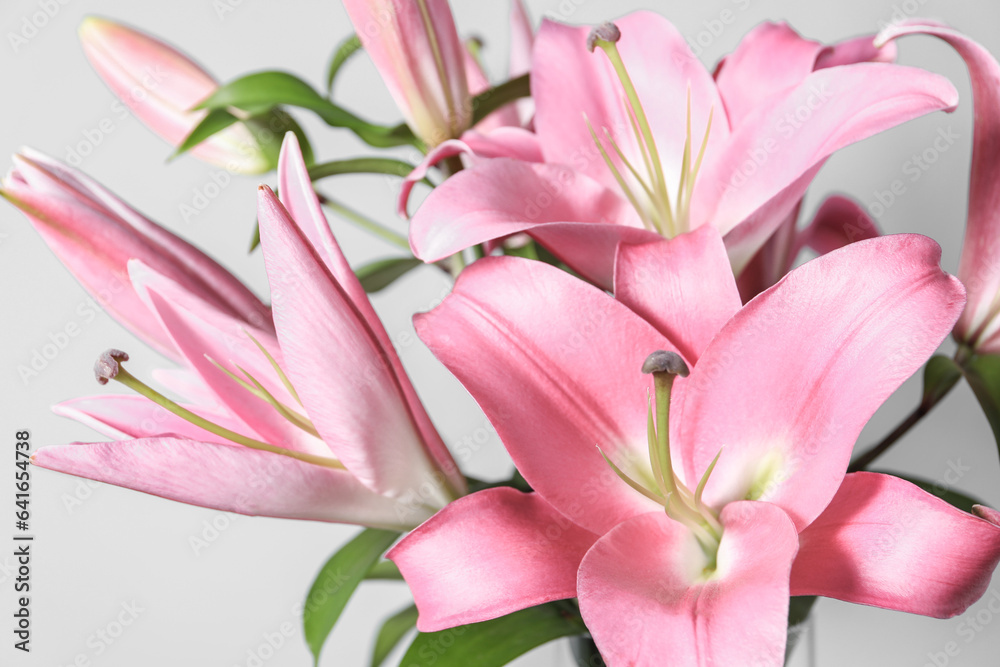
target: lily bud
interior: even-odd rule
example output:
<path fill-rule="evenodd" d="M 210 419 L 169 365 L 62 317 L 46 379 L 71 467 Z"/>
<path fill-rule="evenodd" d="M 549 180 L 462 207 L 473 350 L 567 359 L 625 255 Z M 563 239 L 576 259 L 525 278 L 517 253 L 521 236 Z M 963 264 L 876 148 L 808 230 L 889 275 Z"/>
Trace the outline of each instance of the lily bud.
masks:
<path fill-rule="evenodd" d="M 370 56 L 412 131 L 430 147 L 460 136 L 471 124 L 472 113 L 471 100 L 465 68 L 465 50 L 459 39 L 447 0 L 344 0 L 344 6 L 366 51 Z"/>
<path fill-rule="evenodd" d="M 98 74 L 113 92 L 143 123 L 173 146 L 179 146 L 205 116 L 205 111 L 191 112 L 191 108 L 212 94 L 218 87 L 217 81 L 183 53 L 149 35 L 104 18 L 88 17 L 80 26 L 79 33 L 84 52 Z M 193 148 L 191 152 L 201 160 L 236 173 L 254 174 L 268 172 L 273 166 L 267 150 L 247 127 L 241 124 L 234 124 Z"/>

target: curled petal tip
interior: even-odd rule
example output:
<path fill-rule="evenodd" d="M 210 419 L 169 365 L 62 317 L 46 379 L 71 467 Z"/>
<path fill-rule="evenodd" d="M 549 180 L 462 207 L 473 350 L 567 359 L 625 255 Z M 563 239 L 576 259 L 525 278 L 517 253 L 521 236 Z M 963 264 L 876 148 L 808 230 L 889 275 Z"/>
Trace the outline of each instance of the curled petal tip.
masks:
<path fill-rule="evenodd" d="M 615 43 L 619 41 L 621 37 L 620 29 L 612 22 L 605 22 L 593 28 L 587 38 L 587 49 L 592 53 L 599 42 L 606 42 Z"/>
<path fill-rule="evenodd" d="M 1000 527 L 1000 512 L 992 508 L 981 505 L 974 505 L 971 512 L 976 516 L 989 522 L 999 527 Z"/>
<path fill-rule="evenodd" d="M 689 369 L 686 363 L 680 355 L 671 351 L 657 350 L 649 355 L 643 364 L 642 368 L 642 372 L 647 374 L 666 373 L 683 377 L 689 376 Z"/>
<path fill-rule="evenodd" d="M 128 353 L 113 348 L 103 352 L 95 363 L 94 368 L 95 377 L 99 383 L 103 385 L 116 377 L 120 369 L 119 362 L 127 361 L 129 358 Z"/>

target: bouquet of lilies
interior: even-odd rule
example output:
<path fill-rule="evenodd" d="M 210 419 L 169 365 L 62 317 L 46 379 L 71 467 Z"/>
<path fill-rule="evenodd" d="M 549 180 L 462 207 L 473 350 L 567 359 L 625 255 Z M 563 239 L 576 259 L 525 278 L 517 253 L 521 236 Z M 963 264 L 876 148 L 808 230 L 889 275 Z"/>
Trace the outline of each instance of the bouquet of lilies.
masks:
<path fill-rule="evenodd" d="M 366 578 L 404 578 L 416 604 L 389 616 L 376 640 L 372 664 L 380 665 L 398 645 L 405 666 L 501 666 L 547 641 L 570 637 L 580 665 L 770 667 L 783 665 L 817 596 L 940 618 L 961 614 L 984 594 L 1000 559 L 1000 512 L 922 480 L 869 471 L 874 461 L 961 382 L 967 382 L 1000 437 L 1000 63 L 975 41 L 939 23 L 913 20 L 831 45 L 808 40 L 783 23 L 759 24 L 711 71 L 665 16 L 639 11 L 593 27 L 544 20 L 536 30 L 519 0 L 512 2 L 509 76 L 494 84 L 483 71 L 476 42 L 460 40 L 447 0 L 343 0 L 356 32 L 337 46 L 327 71 L 330 92 L 343 65 L 362 52 L 371 58 L 404 118 L 397 126 L 374 124 L 288 71 L 263 71 L 220 84 L 185 55 L 144 32 L 98 17 L 80 28 L 85 53 L 101 78 L 147 125 L 182 153 L 259 179 L 254 247 L 262 251 L 271 295 L 263 301 L 215 261 L 71 167 L 26 148 L 0 189 L 104 309 L 174 364 L 148 379 L 129 373 L 127 352 L 111 348 L 95 362 L 96 380 L 119 391 L 68 400 L 55 409 L 109 440 L 44 446 L 32 456 L 33 465 L 199 506 L 250 515 L 356 524 L 365 528 L 323 566 L 303 605 L 303 635 L 316 659 L 354 589 Z M 837 150 L 917 117 L 957 107 L 956 88 L 941 75 L 895 64 L 896 41 L 914 34 L 934 35 L 958 51 L 971 74 L 975 119 L 967 227 L 958 277 L 943 272 L 937 242 L 917 234 L 882 235 L 863 205 L 845 196 L 829 196 L 811 220 L 799 221 L 802 199 L 822 164 Z M 509 481 L 487 482 L 467 476 L 439 435 L 368 297 L 424 262 L 455 277 L 450 296 L 414 321 L 419 338 L 476 399 L 517 467 Z M 350 172 L 401 178 L 398 208 L 409 235 L 334 202 L 317 189 L 322 180 Z M 923 368 L 924 394 L 910 417 L 878 445 L 851 458 L 862 428 L 894 390 Z M 405 248 L 406 256 L 354 267 L 331 232 L 327 210 Z M 295 114 L 314 114 L 336 132 L 354 133 L 374 154 L 319 162 Z M 933 356 L 950 333 L 958 345 L 954 356 Z M 162 74 L 149 94 L 136 95 L 153 69 Z"/>

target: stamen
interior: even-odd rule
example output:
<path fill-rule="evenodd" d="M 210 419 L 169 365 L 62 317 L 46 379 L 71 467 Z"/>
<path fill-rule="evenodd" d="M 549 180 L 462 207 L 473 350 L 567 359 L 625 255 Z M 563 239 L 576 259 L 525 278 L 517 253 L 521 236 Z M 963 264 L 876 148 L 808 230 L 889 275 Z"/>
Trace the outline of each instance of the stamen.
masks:
<path fill-rule="evenodd" d="M 638 211 L 643 222 L 652 231 L 657 231 L 642 213 L 642 207 L 620 172 L 614 164 L 610 157 L 586 116 L 584 115 L 586 121 L 593 140 L 600 152 L 605 162 L 622 191 L 633 207 Z"/>
<path fill-rule="evenodd" d="M 174 402 L 131 375 L 120 363 L 129 359 L 127 354 L 118 350 L 110 349 L 101 355 L 95 365 L 95 373 L 99 382 L 104 384 L 113 379 L 135 391 L 174 414 L 208 432 L 249 448 L 286 456 L 312 464 L 335 469 L 344 469 L 343 465 L 336 459 L 284 449 L 240 434 L 213 423 Z"/>
<path fill-rule="evenodd" d="M 664 504 L 664 498 L 648 490 L 641 484 L 633 479 L 623 471 L 604 453 L 602 449 L 598 445 L 598 450 L 604 459 L 616 474 L 632 488 L 648 498 L 660 504 Z"/>
<path fill-rule="evenodd" d="M 620 40 L 621 33 L 617 26 L 612 22 L 606 22 L 592 29 L 588 36 L 586 45 L 589 51 L 592 53 L 599 42 L 607 42 L 614 43 Z"/>
<path fill-rule="evenodd" d="M 273 368 L 286 389 L 296 402 L 301 406 L 302 402 L 289 379 L 276 361 L 263 345 L 254 337 L 249 332 L 244 329 L 243 332 L 258 348 L 267 359 Z"/>

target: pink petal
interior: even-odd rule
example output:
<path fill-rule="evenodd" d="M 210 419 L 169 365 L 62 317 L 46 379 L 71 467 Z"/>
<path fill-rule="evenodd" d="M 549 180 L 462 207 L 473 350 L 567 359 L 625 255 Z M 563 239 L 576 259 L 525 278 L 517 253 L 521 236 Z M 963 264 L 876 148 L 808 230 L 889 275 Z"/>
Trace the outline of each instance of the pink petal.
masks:
<path fill-rule="evenodd" d="M 734 52 L 726 57 L 716 76 L 716 81 L 725 106 L 731 127 L 735 128 L 758 107 L 770 104 L 772 100 L 798 84 L 813 71 L 817 57 L 824 47 L 817 42 L 802 38 L 786 23 L 765 22 L 757 26 L 744 36 Z"/>
<path fill-rule="evenodd" d="M 117 440 L 123 440 L 173 435 L 212 443 L 232 445 L 235 444 L 209 432 L 177 416 L 142 396 L 132 395 L 100 395 L 73 399 L 53 406 L 53 412 L 58 415 L 73 419 L 90 427 L 102 435 Z M 185 405 L 187 409 L 216 424 L 232 431 L 244 433 L 250 432 L 246 425 L 223 412 Z"/>
<path fill-rule="evenodd" d="M 130 283 L 126 262 L 138 257 L 194 295 L 221 311 L 266 329 L 272 327 L 269 309 L 236 278 L 204 253 L 140 214 L 104 188 L 81 173 L 31 150 L 23 154 L 15 157 L 15 170 L 4 180 L 2 194 L 25 212 L 44 240 L 91 295 L 123 325 L 172 358 L 178 357 L 166 334 L 153 319 Z"/>
<path fill-rule="evenodd" d="M 535 493 L 525 494 L 510 488 L 495 488 L 476 493 L 453 502 L 422 525 L 390 551 L 387 557 L 398 565 L 413 594 L 419 610 L 418 630 L 428 632 L 491 619 L 546 602 L 576 596 L 576 575 L 580 562 L 597 537 L 566 519 Z"/>
<path fill-rule="evenodd" d="M 878 237 L 881 233 L 876 224 L 858 202 L 847 197 L 835 195 L 827 198 L 820 207 L 809 226 L 800 233 L 798 247 L 808 247 L 822 255 L 855 242 Z"/>
<path fill-rule="evenodd" d="M 270 189 L 262 186 L 258 198 L 262 245 L 272 295 L 275 321 L 286 370 L 298 393 L 312 423 L 343 464 L 365 484 L 381 494 L 404 495 L 424 486 L 430 495 L 426 502 L 443 505 L 451 493 L 429 456 L 405 394 L 382 345 L 354 303 L 333 276 Z"/>
<path fill-rule="evenodd" d="M 879 63 L 865 63 L 817 70 L 775 102 L 759 108 L 742 122 L 722 150 L 706 152 L 705 164 L 696 184 L 692 204 L 692 227 L 710 222 L 725 235 L 739 226 L 739 243 L 726 239 L 734 266 L 739 271 L 803 195 L 811 179 L 802 178 L 838 149 L 931 111 L 954 109 L 958 96 L 952 84 L 942 77 L 917 69 Z M 789 202 L 777 215 L 753 215 L 779 194 Z"/>
<path fill-rule="evenodd" d="M 344 0 L 344 6 L 367 53 L 372 59 L 408 124 L 421 139 L 430 146 L 460 135 L 468 126 L 471 116 L 469 89 L 465 73 L 464 48 L 458 37 L 447 0 L 423 0 L 419 2 L 404 0 Z"/>
<path fill-rule="evenodd" d="M 150 438 L 110 443 L 81 443 L 43 447 L 31 459 L 38 466 L 198 506 L 248 515 L 348 523 L 398 530 L 415 526 L 428 515 L 401 514 L 395 501 L 371 492 L 345 471 L 321 467 L 276 454 L 239 447 L 225 446 L 176 438 Z"/>
<path fill-rule="evenodd" d="M 866 35 L 860 37 L 849 39 L 825 48 L 818 56 L 815 65 L 816 69 L 820 69 L 864 62 L 878 62 L 891 63 L 896 60 L 897 52 L 895 43 L 875 45 L 875 35 Z"/>
<path fill-rule="evenodd" d="M 491 84 L 483 68 L 469 49 L 464 47 L 464 59 L 466 76 L 470 94 L 474 96 L 484 92 L 490 88 Z M 515 104 L 507 104 L 481 120 L 475 127 L 482 132 L 488 132 L 504 126 L 519 127 L 521 122 Z"/>
<path fill-rule="evenodd" d="M 464 490 L 465 480 L 429 418 L 408 377 L 385 329 L 370 303 L 368 296 L 335 239 L 313 188 L 296 136 L 288 132 L 283 143 L 278 169 L 279 185 L 282 199 L 295 225 L 307 239 L 308 243 L 319 256 L 326 268 L 360 315 L 381 348 L 381 354 L 387 358 L 423 441 L 433 459 L 455 489 Z"/>
<path fill-rule="evenodd" d="M 653 327 L 604 293 L 544 263 L 514 258 L 482 258 L 462 272 L 451 295 L 437 309 L 414 318 L 418 335 L 479 402 L 522 474 L 542 497 L 577 524 L 599 534 L 629 516 L 658 507 L 620 480 L 603 459 L 597 447 L 635 478 L 652 481 L 646 438 L 646 398 L 650 379 L 640 371 L 646 357 L 655 350 L 675 348 Z"/>
<path fill-rule="evenodd" d="M 528 162 L 542 162 L 543 158 L 537 136 L 533 133 L 521 128 L 509 127 L 498 127 L 485 135 L 475 130 L 469 130 L 463 134 L 461 140 L 450 140 L 443 142 L 429 152 L 424 158 L 403 181 L 397 205 L 397 213 L 402 217 L 408 217 L 408 201 L 413 188 L 417 182 L 425 178 L 431 167 L 450 157 L 464 154 L 469 156 L 470 163 L 474 165 L 477 158 L 507 157 Z"/>
<path fill-rule="evenodd" d="M 884 43 L 905 35 L 926 34 L 935 36 L 947 42 L 962 56 L 968 66 L 974 98 L 975 116 L 967 224 L 958 275 L 968 290 L 969 304 L 955 328 L 958 340 L 973 344 L 981 352 L 1000 353 L 1000 338 L 997 333 L 995 301 L 1000 288 L 1000 191 L 997 184 L 1000 179 L 1000 111 L 1000 64 L 987 49 L 955 30 L 936 24 L 912 22 L 888 28 L 879 35 L 879 42 Z"/>
<path fill-rule="evenodd" d="M 737 283 L 742 301 L 746 302 L 777 283 L 792 268 L 800 250 L 798 224 L 802 201 L 801 198 L 797 204 L 738 275 Z"/>
<path fill-rule="evenodd" d="M 244 371 L 261 383 L 277 400 L 292 410 L 303 412 L 302 408 L 286 389 L 266 357 L 251 340 L 252 335 L 287 372 L 277 340 L 272 334 L 258 330 L 203 306 L 194 300 L 184 301 L 176 286 L 161 277 L 137 267 L 133 269 L 134 281 L 142 291 L 150 307 L 171 337 L 175 347 L 181 352 L 188 366 L 196 372 L 217 397 L 218 402 L 249 427 L 266 442 L 292 450 L 330 457 L 330 448 L 320 440 L 289 421 L 263 399 L 254 395 L 216 365 L 220 365 L 233 374 L 249 383 Z M 246 436 L 245 429 L 234 429 Z"/>
<path fill-rule="evenodd" d="M 711 340 L 742 306 L 722 240 L 717 231 L 708 226 L 669 240 L 638 246 L 620 245 L 615 267 L 615 297 L 652 324 L 678 348 L 687 359 L 695 363 Z"/>
<path fill-rule="evenodd" d="M 945 619 L 962 613 L 987 591 L 992 574 L 1000 561 L 1000 526 L 959 510 L 910 483 L 888 475 L 869 473 L 849 474 L 827 509 L 800 534 L 800 550 L 792 571 L 791 595 L 821 595 L 847 601 Z"/>
<path fill-rule="evenodd" d="M 191 108 L 215 92 L 219 85 L 212 77 L 188 57 L 169 45 L 141 31 L 101 18 L 89 17 L 80 26 L 80 39 L 86 56 L 98 74 L 118 98 L 146 125 L 170 144 L 178 146 L 204 117 L 205 112 L 189 112 Z M 192 149 L 194 155 L 212 164 L 242 173 L 262 173 L 270 168 L 252 133 L 243 124 L 235 124 L 216 134 Z"/>
<path fill-rule="evenodd" d="M 660 237 L 643 229 L 635 211 L 621 196 L 582 174 L 560 165 L 534 164 L 499 157 L 463 171 L 450 178 L 434 190 L 413 217 L 410 233 L 411 246 L 417 256 L 427 262 L 437 261 L 473 245 L 524 231 L 537 238 L 567 264 L 603 285 L 611 285 L 615 247 L 621 241 L 636 243 L 654 240 Z M 568 223 L 557 241 L 546 243 L 542 238 L 553 223 Z"/>
<path fill-rule="evenodd" d="M 798 546 L 794 527 L 782 510 L 767 503 L 736 502 L 721 512 L 725 529 L 719 549 L 717 570 L 705 580 L 705 555 L 687 529 L 658 512 L 632 518 L 604 535 L 584 557 L 577 580 L 582 616 L 608 664 L 652 667 L 666 664 L 703 667 L 749 665 L 756 667 L 782 667 L 787 627 L 789 571 Z"/>
<path fill-rule="evenodd" d="M 965 302 L 961 283 L 939 270 L 940 247 L 928 238 L 915 235 L 896 235 L 856 243 L 802 265 L 774 287 L 748 303 L 714 339 L 687 380 L 685 396 L 670 424 L 677 424 L 677 445 L 688 464 L 687 479 L 698 479 L 722 448 L 722 454 L 705 491 L 706 502 L 716 506 L 749 496 L 782 506 L 801 530 L 820 514 L 839 488 L 853 447 L 864 425 L 882 402 L 930 356 L 944 338 Z"/>
<path fill-rule="evenodd" d="M 510 23 L 510 42 L 508 78 L 512 79 L 530 72 L 533 45 L 534 41 L 534 32 L 529 14 L 522 0 L 511 0 Z M 516 101 L 516 105 L 522 125 L 528 125 L 534 113 L 534 102 L 530 97 Z"/>
<path fill-rule="evenodd" d="M 606 55 L 599 50 L 590 54 L 585 46 L 590 27 L 571 27 L 544 19 L 534 47 L 531 87 L 536 106 L 535 127 L 543 146 L 547 162 L 568 165 L 616 191 L 618 186 L 596 147 L 587 126 L 586 117 L 601 137 L 605 127 L 633 165 L 642 165 L 642 160 L 623 98 L 622 87 Z M 720 151 L 728 134 L 728 125 L 723 121 L 724 109 L 712 78 L 692 52 L 682 35 L 663 16 L 640 10 L 615 21 L 623 36 L 617 45 L 650 123 L 667 182 L 673 189 L 678 184 L 686 134 L 687 113 L 686 98 L 691 93 L 692 135 L 697 142 L 704 136 L 710 110 L 715 109 L 716 118 L 709 141 L 708 154 Z M 616 156 L 612 158 L 622 174 L 629 173 Z"/>

